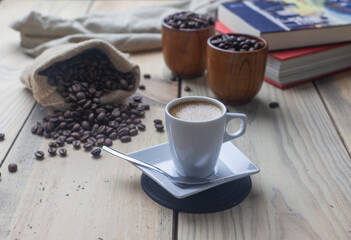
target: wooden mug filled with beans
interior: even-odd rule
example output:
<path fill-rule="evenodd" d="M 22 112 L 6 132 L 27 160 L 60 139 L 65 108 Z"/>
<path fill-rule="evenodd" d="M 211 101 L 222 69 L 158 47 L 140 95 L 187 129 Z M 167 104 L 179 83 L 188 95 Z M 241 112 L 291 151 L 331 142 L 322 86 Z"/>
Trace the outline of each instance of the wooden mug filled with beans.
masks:
<path fill-rule="evenodd" d="M 224 102 L 236 105 L 244 104 L 250 101 L 260 90 L 264 77 L 268 51 L 268 44 L 263 38 L 242 34 L 221 34 L 209 38 L 207 42 L 207 74 L 208 84 L 212 91 Z"/>
<path fill-rule="evenodd" d="M 174 76 L 185 77 L 194 77 L 203 74 L 206 68 L 206 42 L 209 37 L 215 34 L 215 23 L 212 17 L 206 15 L 198 14 L 188 11 L 184 11 L 169 16 L 164 19 L 162 23 L 162 49 L 165 62 L 168 67 L 172 72 Z"/>

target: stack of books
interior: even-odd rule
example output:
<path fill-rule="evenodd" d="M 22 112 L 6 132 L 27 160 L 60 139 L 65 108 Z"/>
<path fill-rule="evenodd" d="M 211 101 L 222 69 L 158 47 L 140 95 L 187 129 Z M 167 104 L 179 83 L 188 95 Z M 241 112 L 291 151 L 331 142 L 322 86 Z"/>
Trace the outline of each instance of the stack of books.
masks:
<path fill-rule="evenodd" d="M 216 27 L 218 32 L 225 33 L 244 33 L 263 37 L 269 44 L 269 55 L 267 61 L 265 80 L 281 88 L 285 88 L 333 74 L 345 70 L 351 69 L 351 1 L 345 0 L 320 0 L 318 5 L 306 2 L 310 0 L 287 0 L 283 1 L 269 0 L 257 0 L 253 1 L 233 2 L 221 4 L 218 9 L 218 21 Z"/>

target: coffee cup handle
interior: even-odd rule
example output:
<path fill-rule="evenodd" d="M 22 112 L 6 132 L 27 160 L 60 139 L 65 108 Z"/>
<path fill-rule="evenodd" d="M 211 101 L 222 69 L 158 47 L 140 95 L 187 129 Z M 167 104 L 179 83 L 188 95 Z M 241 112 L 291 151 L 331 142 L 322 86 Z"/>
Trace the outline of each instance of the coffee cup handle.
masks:
<path fill-rule="evenodd" d="M 237 113 L 226 113 L 226 117 L 225 132 L 223 138 L 223 143 L 234 139 L 239 137 L 246 133 L 246 122 L 247 118 L 245 114 Z M 235 119 L 237 118 L 241 120 L 241 122 L 240 127 L 237 132 L 233 133 L 229 133 L 227 130 L 227 126 L 230 120 Z"/>

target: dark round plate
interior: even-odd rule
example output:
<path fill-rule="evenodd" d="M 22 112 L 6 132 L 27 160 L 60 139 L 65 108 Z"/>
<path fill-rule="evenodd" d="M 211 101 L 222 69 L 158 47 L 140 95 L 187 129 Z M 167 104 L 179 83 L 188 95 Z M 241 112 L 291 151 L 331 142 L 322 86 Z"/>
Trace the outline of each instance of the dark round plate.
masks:
<path fill-rule="evenodd" d="M 234 207 L 246 198 L 252 189 L 252 185 L 250 176 L 245 177 L 240 179 L 223 184 L 185 198 L 181 199 L 176 198 L 164 189 L 152 179 L 143 173 L 141 177 L 141 184 L 144 191 L 151 199 L 163 206 L 180 212 L 195 213 L 208 213 L 222 211 Z"/>

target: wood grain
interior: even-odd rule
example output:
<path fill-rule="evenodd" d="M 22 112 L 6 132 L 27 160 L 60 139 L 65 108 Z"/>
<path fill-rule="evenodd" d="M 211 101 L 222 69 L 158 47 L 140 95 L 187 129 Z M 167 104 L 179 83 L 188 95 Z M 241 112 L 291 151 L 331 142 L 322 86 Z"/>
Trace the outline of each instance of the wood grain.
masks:
<path fill-rule="evenodd" d="M 250 51 L 240 52 L 242 51 L 237 51 L 225 50 L 215 46 L 210 43 L 213 39 L 217 39 L 217 36 L 211 37 L 207 46 L 207 71 L 208 87 L 223 101 L 232 104 L 240 105 L 249 102 L 258 93 L 262 85 L 266 65 L 268 50 L 268 44 L 264 39 L 255 37 L 250 35 L 233 35 L 237 37 L 243 36 L 248 39 L 252 39 L 265 45 L 261 49 Z"/>
<path fill-rule="evenodd" d="M 173 73 L 175 76 L 186 77 L 192 77 L 201 75 L 205 71 L 207 63 L 206 59 L 207 53 L 206 55 L 207 40 L 209 37 L 215 34 L 215 26 L 213 25 L 203 29 L 187 29 L 183 30 L 175 29 L 163 22 L 162 25 L 162 50 L 165 62 L 168 67 Z"/>
<path fill-rule="evenodd" d="M 178 223 L 178 239 L 351 239 L 351 221 L 350 217 L 351 193 L 349 183 L 351 179 L 351 163 L 349 155 L 344 147 L 322 102 L 312 83 L 283 91 L 265 83 L 258 95 L 247 105 L 235 107 L 229 106 L 230 111 L 246 113 L 248 117 L 247 133 L 233 142 L 237 147 L 255 163 L 262 170 L 259 174 L 252 176 L 253 188 L 248 198 L 238 206 L 233 209 L 214 214 L 197 215 L 180 213 Z M 206 94 L 206 78 L 198 78 L 195 83 L 191 80 L 182 82 L 183 86 L 189 84 L 193 90 L 189 93 L 182 91 L 183 94 Z M 272 109 L 267 106 L 273 101 L 279 102 L 280 108 Z"/>
<path fill-rule="evenodd" d="M 351 121 L 350 123 L 351 115 L 351 80 L 350 82 L 351 75 L 351 71 L 347 71 L 342 73 L 325 78 L 323 80 L 315 81 L 316 85 L 332 119 L 344 144 L 348 151 L 351 156 Z"/>

